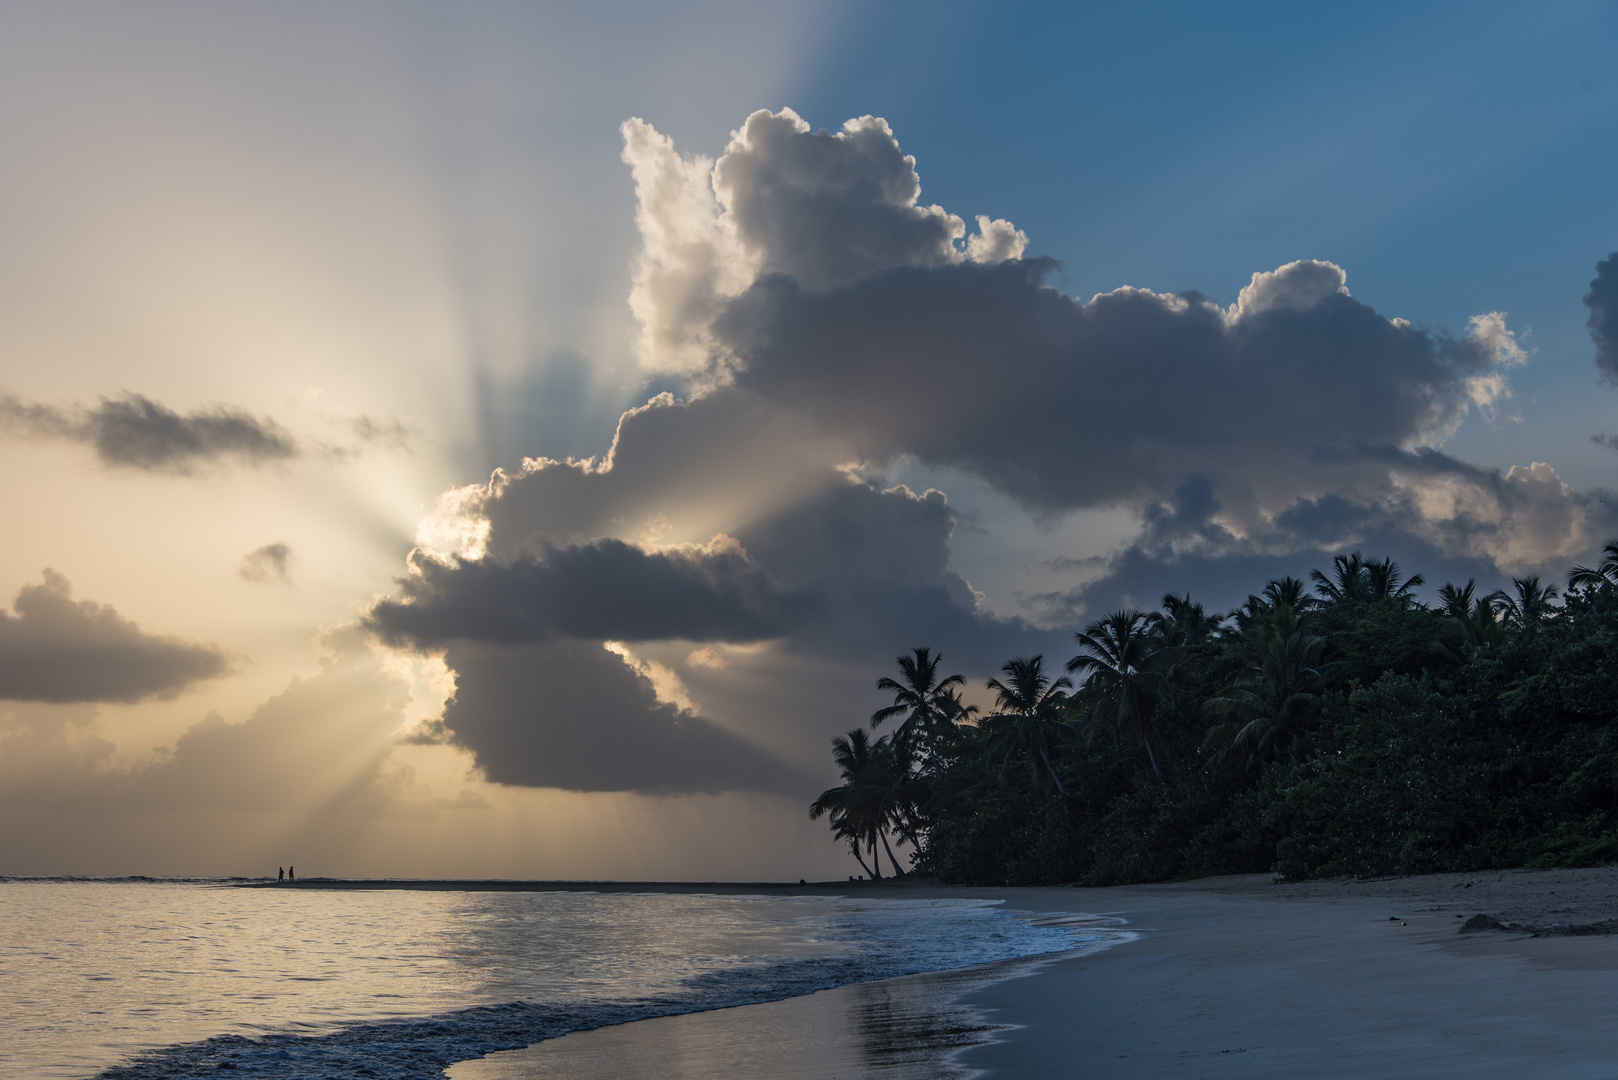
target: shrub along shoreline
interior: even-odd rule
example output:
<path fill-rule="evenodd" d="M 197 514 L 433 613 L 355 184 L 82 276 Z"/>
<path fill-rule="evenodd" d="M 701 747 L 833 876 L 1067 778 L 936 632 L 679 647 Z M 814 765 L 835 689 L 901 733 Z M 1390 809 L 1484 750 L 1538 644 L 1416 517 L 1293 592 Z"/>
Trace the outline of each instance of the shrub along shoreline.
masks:
<path fill-rule="evenodd" d="M 1480 596 L 1472 583 L 1440 588 L 1438 606 L 1420 604 L 1396 563 L 1346 554 L 1309 582 L 1280 578 L 1229 614 L 1209 614 L 1188 597 L 1167 596 L 1159 612 L 1114 612 L 1079 633 L 1072 659 L 1017 658 L 990 685 L 998 704 L 982 717 L 960 700 L 962 685 L 929 649 L 916 649 L 877 687 L 895 700 L 863 727 L 833 741 L 843 781 L 813 803 L 871 876 L 902 871 L 899 860 L 948 882 L 996 885 L 1121 884 L 1270 870 L 1287 879 L 1534 867 L 1575 867 L 1618 863 L 1618 543 L 1612 542 L 1596 568 L 1575 567 L 1564 595 L 1532 578 L 1518 579 L 1512 591 Z"/>

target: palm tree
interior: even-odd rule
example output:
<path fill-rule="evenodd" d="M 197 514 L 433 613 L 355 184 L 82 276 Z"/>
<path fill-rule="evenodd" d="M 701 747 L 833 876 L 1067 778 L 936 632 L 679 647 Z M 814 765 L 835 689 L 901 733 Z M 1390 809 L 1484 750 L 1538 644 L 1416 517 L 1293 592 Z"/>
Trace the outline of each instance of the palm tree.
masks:
<path fill-rule="evenodd" d="M 1314 597 L 1308 596 L 1305 591 L 1307 587 L 1304 582 L 1287 574 L 1279 579 L 1271 580 L 1265 587 L 1262 594 L 1270 609 L 1287 606 L 1300 615 L 1319 606 L 1321 601 Z"/>
<path fill-rule="evenodd" d="M 1569 589 L 1581 587 L 1593 589 L 1607 583 L 1618 583 L 1618 540 L 1611 540 L 1602 549 L 1602 559 L 1594 569 L 1577 564 L 1569 574 Z"/>
<path fill-rule="evenodd" d="M 964 675 L 954 674 L 938 679 L 938 669 L 943 657 L 933 655 L 928 647 L 913 649 L 913 655 L 896 657 L 901 679 L 882 677 L 876 683 L 877 690 L 894 692 L 894 703 L 873 713 L 870 722 L 873 729 L 890 718 L 904 716 L 895 735 L 895 741 L 932 751 L 946 728 L 953 726 L 955 714 L 947 704 L 957 688 L 965 685 Z"/>
<path fill-rule="evenodd" d="M 1161 611 L 1152 613 L 1147 617 L 1151 633 L 1167 648 L 1186 648 L 1206 644 L 1214 638 L 1223 627 L 1225 616 L 1217 613 L 1209 614 L 1201 603 L 1192 602 L 1189 594 L 1178 596 L 1171 594 L 1164 594 Z"/>
<path fill-rule="evenodd" d="M 1300 580 L 1289 575 L 1270 581 L 1260 595 L 1250 594 L 1245 602 L 1229 614 L 1235 625 L 1226 630 L 1223 636 L 1235 641 L 1255 640 L 1262 635 L 1265 622 L 1279 608 L 1285 606 L 1300 616 L 1322 605 L 1322 601 L 1305 593 L 1306 585 Z"/>
<path fill-rule="evenodd" d="M 1512 596 L 1503 590 L 1497 590 L 1492 597 L 1499 601 L 1506 622 L 1524 631 L 1532 631 L 1557 610 L 1553 602 L 1557 596 L 1556 587 L 1549 585 L 1541 585 L 1539 576 L 1512 579 L 1516 595 Z"/>
<path fill-rule="evenodd" d="M 1447 582 L 1438 590 L 1438 595 L 1444 610 L 1453 618 L 1464 619 L 1468 618 L 1471 611 L 1476 589 L 1475 579 L 1469 579 L 1463 588 Z"/>
<path fill-rule="evenodd" d="M 1422 575 L 1418 574 L 1405 578 L 1399 565 L 1390 558 L 1367 561 L 1359 550 L 1347 555 L 1337 555 L 1333 561 L 1333 573 L 1329 577 L 1318 569 L 1311 572 L 1316 591 L 1329 603 L 1360 602 L 1395 602 L 1405 606 L 1415 603 L 1414 588 L 1425 583 Z"/>
<path fill-rule="evenodd" d="M 1053 682 L 1043 670 L 1043 656 L 1037 655 L 1030 658 L 1015 658 L 1003 666 L 1004 683 L 999 679 L 988 679 L 987 688 L 997 692 L 996 711 L 983 722 L 989 733 L 988 753 L 991 761 L 1000 760 L 1002 777 L 1006 766 L 1014 758 L 1025 759 L 1033 785 L 1042 790 L 1053 783 L 1059 793 L 1064 791 L 1053 765 L 1056 744 L 1061 735 L 1072 729 L 1062 716 L 1067 700 L 1066 690 L 1072 688 L 1072 681 L 1064 675 Z"/>
<path fill-rule="evenodd" d="M 1311 578 L 1315 583 L 1316 591 L 1329 603 L 1340 603 L 1364 598 L 1365 587 L 1364 580 L 1365 561 L 1361 552 L 1356 551 L 1348 555 L 1337 555 L 1333 561 L 1333 573 L 1331 577 L 1317 569 L 1311 571 Z"/>
<path fill-rule="evenodd" d="M 1076 635 L 1082 652 L 1067 663 L 1068 672 L 1084 671 L 1087 677 L 1075 700 L 1087 709 L 1090 728 L 1105 722 L 1112 727 L 1115 738 L 1127 737 L 1145 748 L 1155 775 L 1162 776 L 1153 749 L 1152 719 L 1166 683 L 1164 669 L 1174 650 L 1165 649 L 1150 631 L 1151 619 L 1144 613 L 1131 609 L 1111 613 Z"/>
<path fill-rule="evenodd" d="M 954 738 L 962 728 L 976 724 L 980 708 L 976 705 L 969 705 L 961 697 L 958 688 L 952 687 L 938 699 L 937 708 L 945 722 L 938 728 L 947 741 L 947 745 L 953 745 Z M 935 743 L 932 761 L 936 767 L 938 753 L 943 747 Z"/>
<path fill-rule="evenodd" d="M 1216 749 L 1212 764 L 1222 765 L 1239 756 L 1249 765 L 1284 750 L 1312 724 L 1321 703 L 1317 691 L 1323 679 L 1316 665 L 1325 645 L 1325 639 L 1306 633 L 1292 607 L 1282 604 L 1266 617 L 1261 632 L 1247 649 L 1249 662 L 1246 670 L 1227 689 L 1204 704 L 1205 711 L 1218 719 L 1205 738 L 1204 749 Z"/>
<path fill-rule="evenodd" d="M 1475 579 L 1469 579 L 1463 588 L 1447 583 L 1437 591 L 1443 608 L 1449 617 L 1446 628 L 1451 644 L 1439 639 L 1433 642 L 1434 649 L 1457 663 L 1464 663 L 1491 649 L 1502 637 L 1500 617 L 1502 592 L 1477 596 Z"/>
<path fill-rule="evenodd" d="M 1419 573 L 1404 577 L 1398 564 L 1390 558 L 1365 562 L 1365 577 L 1369 599 L 1375 602 L 1391 602 L 1407 608 L 1417 603 L 1413 589 L 1424 584 L 1424 577 Z"/>
<path fill-rule="evenodd" d="M 827 814 L 836 838 L 849 840 L 851 852 L 869 877 L 881 879 L 877 846 L 879 842 L 887 853 L 896 875 L 903 875 L 886 837 L 886 829 L 901 819 L 906 812 L 903 776 L 909 772 L 908 763 L 900 758 L 900 750 L 885 738 L 872 741 L 865 730 L 856 728 L 832 740 L 833 758 L 845 783 L 825 791 L 812 803 L 808 813 L 813 821 Z M 872 861 L 869 868 L 860 854 L 861 843 L 867 847 Z"/>

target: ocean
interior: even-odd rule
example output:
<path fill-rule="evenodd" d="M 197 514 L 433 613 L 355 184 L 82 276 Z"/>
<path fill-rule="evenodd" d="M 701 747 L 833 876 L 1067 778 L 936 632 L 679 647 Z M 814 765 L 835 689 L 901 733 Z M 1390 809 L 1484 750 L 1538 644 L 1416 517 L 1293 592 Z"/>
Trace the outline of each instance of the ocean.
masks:
<path fill-rule="evenodd" d="M 434 1080 L 453 1062 L 609 1024 L 791 997 L 841 985 L 1073 950 L 1104 935 L 1093 919 L 1027 915 L 992 901 L 888 897 L 627 892 L 488 892 L 234 888 L 215 880 L 0 879 L 0 1075 L 46 1080 L 149 1080 L 220 1075 L 222 1070 L 256 1078 L 377 1077 L 386 1080 Z"/>

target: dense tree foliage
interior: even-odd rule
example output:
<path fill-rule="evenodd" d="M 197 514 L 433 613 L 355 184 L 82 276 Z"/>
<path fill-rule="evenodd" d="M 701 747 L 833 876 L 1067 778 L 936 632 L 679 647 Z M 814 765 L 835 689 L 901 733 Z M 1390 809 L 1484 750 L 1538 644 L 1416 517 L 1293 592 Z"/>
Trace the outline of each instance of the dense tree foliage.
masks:
<path fill-rule="evenodd" d="M 1536 578 L 1517 579 L 1512 590 L 1480 596 L 1474 582 L 1441 587 L 1437 607 L 1423 606 L 1397 563 L 1345 554 L 1307 584 L 1291 577 L 1272 582 L 1228 615 L 1210 615 L 1186 596 L 1166 596 L 1161 612 L 1113 612 L 1083 629 L 1067 668 L 1080 683 L 1053 676 L 1042 657 L 1013 659 L 989 686 L 999 697 L 993 712 L 978 719 L 959 702 L 959 676 L 941 676 L 940 658 L 926 649 L 899 659 L 900 678 L 881 680 L 895 701 L 872 720 L 904 719 L 896 734 L 872 740 L 859 728 L 835 745 L 846 783 L 815 803 L 858 852 L 907 846 L 913 866 L 949 881 L 989 884 L 1122 883 L 1271 870 L 1289 878 L 1618 863 L 1618 541 L 1595 568 L 1575 567 L 1565 595 Z"/>

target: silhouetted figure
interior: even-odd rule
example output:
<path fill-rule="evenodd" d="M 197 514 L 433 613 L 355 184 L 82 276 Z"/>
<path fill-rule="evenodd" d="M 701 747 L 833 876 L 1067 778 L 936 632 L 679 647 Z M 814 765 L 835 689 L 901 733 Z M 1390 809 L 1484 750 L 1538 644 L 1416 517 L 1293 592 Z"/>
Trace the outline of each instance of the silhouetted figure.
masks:
<path fill-rule="evenodd" d="M 290 881 L 295 879 L 295 867 L 289 866 L 288 871 L 287 879 Z"/>
<path fill-rule="evenodd" d="M 283 881 L 286 875 L 285 872 L 285 868 L 278 868 L 278 881 Z"/>

